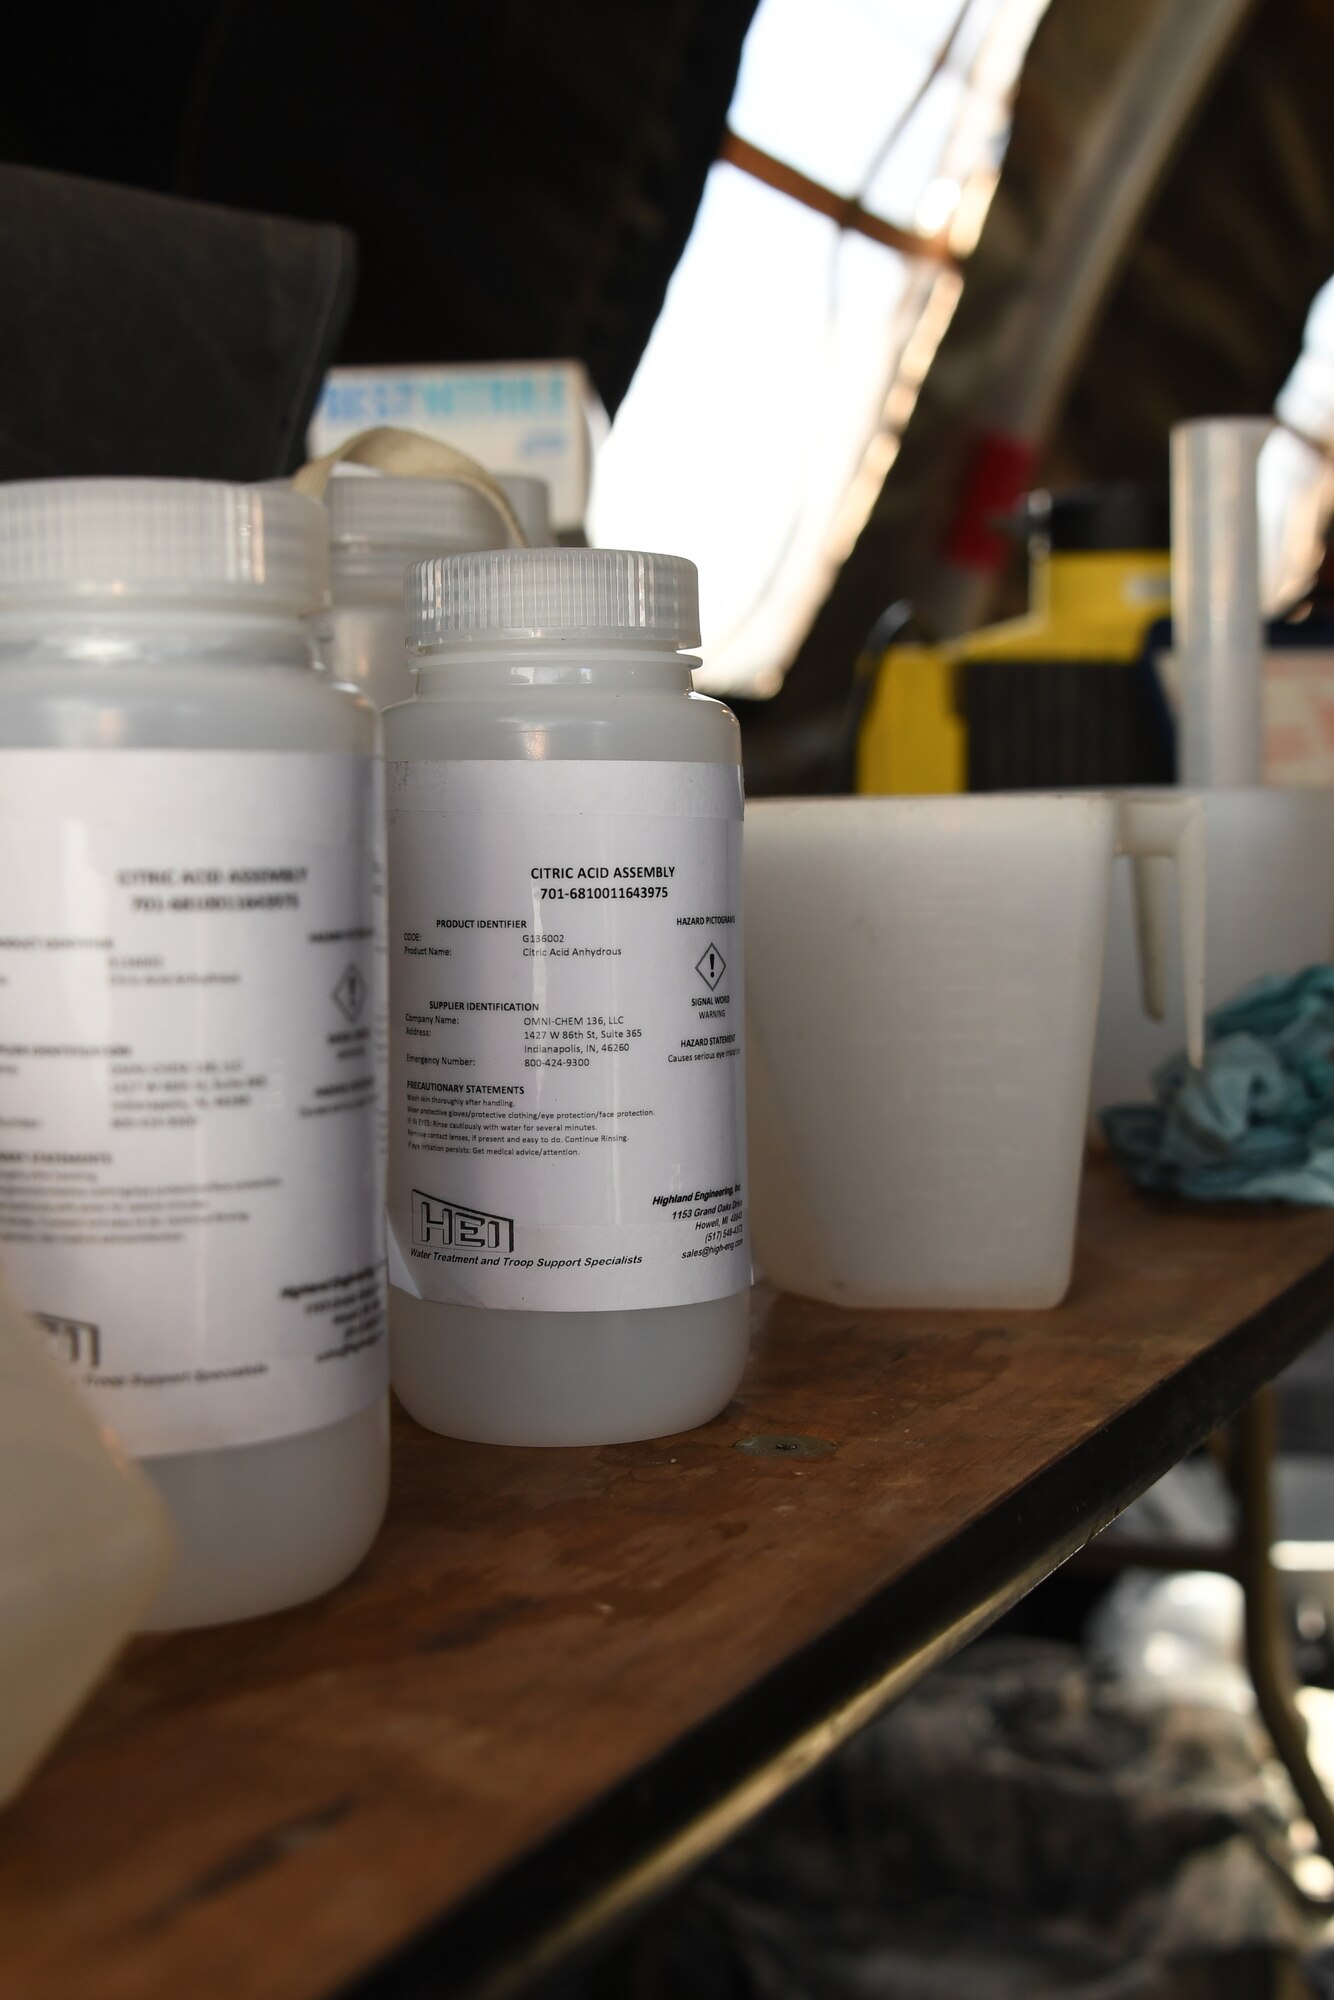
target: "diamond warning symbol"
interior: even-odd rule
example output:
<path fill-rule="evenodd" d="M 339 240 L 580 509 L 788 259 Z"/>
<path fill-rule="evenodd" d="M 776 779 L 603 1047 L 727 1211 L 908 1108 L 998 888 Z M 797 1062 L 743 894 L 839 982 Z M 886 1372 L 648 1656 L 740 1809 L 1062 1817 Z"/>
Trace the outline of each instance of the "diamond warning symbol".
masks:
<path fill-rule="evenodd" d="M 716 944 L 711 941 L 696 965 L 695 969 L 710 991 L 715 991 L 726 970 L 726 963 Z"/>
<path fill-rule="evenodd" d="M 349 1022 L 356 1023 L 364 1008 L 368 990 L 364 976 L 356 963 L 348 965 L 332 992 L 331 996 Z"/>

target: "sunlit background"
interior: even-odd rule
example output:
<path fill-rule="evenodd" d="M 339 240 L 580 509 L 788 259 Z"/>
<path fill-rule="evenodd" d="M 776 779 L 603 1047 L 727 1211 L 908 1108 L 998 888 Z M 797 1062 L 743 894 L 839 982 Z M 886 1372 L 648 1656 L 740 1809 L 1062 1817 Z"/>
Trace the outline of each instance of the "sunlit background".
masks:
<path fill-rule="evenodd" d="M 980 234 L 1008 139 L 1015 83 L 1045 0 L 762 0 L 746 43 L 723 157 L 711 172 L 695 225 L 649 345 L 598 459 L 590 520 L 591 538 L 604 545 L 681 550 L 701 569 L 704 668 L 698 682 L 719 692 L 772 693 L 871 508 L 962 288 L 961 266 Z M 756 176 L 788 168 L 818 185 L 793 195 Z M 852 206 L 839 220 L 809 204 L 822 195 Z"/>

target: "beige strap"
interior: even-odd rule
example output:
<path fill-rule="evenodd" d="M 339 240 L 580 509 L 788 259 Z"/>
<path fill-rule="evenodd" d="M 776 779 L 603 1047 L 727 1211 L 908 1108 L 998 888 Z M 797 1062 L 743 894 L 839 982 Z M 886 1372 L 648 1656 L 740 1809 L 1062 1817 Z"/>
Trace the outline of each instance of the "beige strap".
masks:
<path fill-rule="evenodd" d="M 331 452 L 304 465 L 292 478 L 293 489 L 323 501 L 334 466 L 343 462 L 358 464 L 402 476 L 450 480 L 476 491 L 496 511 L 514 547 L 527 547 L 526 535 L 504 491 L 495 478 L 474 459 L 446 443 L 409 430 L 392 427 L 375 427 L 353 435 Z"/>

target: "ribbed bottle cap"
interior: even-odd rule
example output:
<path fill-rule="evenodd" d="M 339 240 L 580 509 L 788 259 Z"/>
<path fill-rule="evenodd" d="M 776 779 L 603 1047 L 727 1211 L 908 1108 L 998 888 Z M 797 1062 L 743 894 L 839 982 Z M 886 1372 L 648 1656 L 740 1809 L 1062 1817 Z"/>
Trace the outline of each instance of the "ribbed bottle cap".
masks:
<path fill-rule="evenodd" d="M 327 600 L 327 521 L 320 503 L 286 489 L 188 480 L 121 478 L 75 478 L 0 484 L 0 603 L 49 603 L 59 599 L 246 605 L 278 615 L 305 615 Z"/>
<path fill-rule="evenodd" d="M 676 648 L 697 646 L 700 637 L 696 565 L 681 557 L 628 551 L 551 548 L 495 551 L 442 557 L 410 565 L 404 586 L 409 647 L 421 650 L 472 640 L 602 634 L 641 638 Z"/>
<path fill-rule="evenodd" d="M 383 553 L 396 580 L 401 576 L 407 553 L 428 554 L 505 547 L 509 539 L 504 521 L 482 493 L 457 482 L 339 468 L 331 476 L 326 494 L 334 561 L 341 566 L 380 568 L 374 557 Z M 549 489 L 543 480 L 517 475 L 501 475 L 497 481 L 515 511 L 530 546 L 550 544 Z"/>

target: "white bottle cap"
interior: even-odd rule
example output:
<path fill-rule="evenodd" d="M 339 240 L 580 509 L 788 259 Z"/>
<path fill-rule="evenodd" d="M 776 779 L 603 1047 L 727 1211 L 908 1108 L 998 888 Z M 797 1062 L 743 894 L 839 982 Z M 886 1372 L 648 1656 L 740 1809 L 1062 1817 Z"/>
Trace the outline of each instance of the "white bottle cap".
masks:
<path fill-rule="evenodd" d="M 610 635 L 647 640 L 675 648 L 698 646 L 700 635 L 696 565 L 681 557 L 628 551 L 552 548 L 495 551 L 437 558 L 410 566 L 404 586 L 409 649 L 424 651 L 463 642 Z"/>
<path fill-rule="evenodd" d="M 481 492 L 452 480 L 411 477 L 339 466 L 331 476 L 326 493 L 334 565 L 341 574 L 391 574 L 396 583 L 411 556 L 508 546 L 509 538 L 504 521 Z M 518 475 L 500 475 L 497 481 L 513 508 L 530 546 L 543 546 L 552 542 L 548 488 L 544 480 Z"/>
<path fill-rule="evenodd" d="M 0 484 L 0 605 L 52 603 L 69 598 L 80 602 L 241 606 L 279 616 L 305 616 L 327 602 L 327 521 L 320 503 L 281 487 L 170 479 L 74 478 Z"/>

